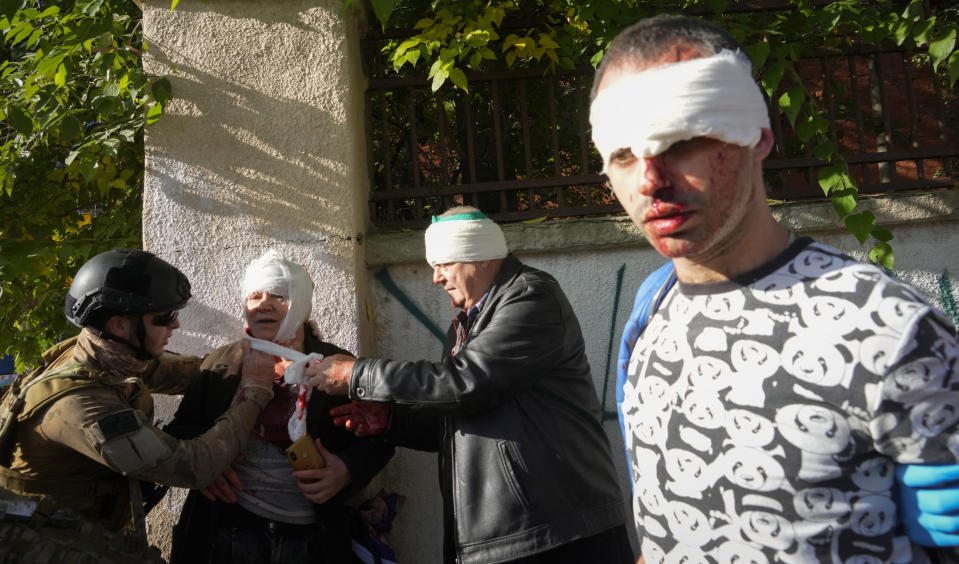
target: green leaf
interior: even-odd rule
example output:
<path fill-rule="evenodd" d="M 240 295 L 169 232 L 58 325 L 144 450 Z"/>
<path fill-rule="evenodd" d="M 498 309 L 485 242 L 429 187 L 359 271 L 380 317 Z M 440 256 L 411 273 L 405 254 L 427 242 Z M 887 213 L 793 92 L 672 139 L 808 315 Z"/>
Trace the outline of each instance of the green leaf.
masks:
<path fill-rule="evenodd" d="M 97 97 L 93 102 L 93 109 L 100 118 L 109 120 L 118 108 L 118 101 L 115 97 L 105 96 Z"/>
<path fill-rule="evenodd" d="M 948 75 L 950 86 L 954 85 L 959 77 L 959 51 L 955 51 L 949 58 L 947 67 Z"/>
<path fill-rule="evenodd" d="M 850 215 L 845 218 L 845 224 L 848 230 L 859 240 L 860 244 L 864 244 L 875 226 L 876 221 L 872 211 L 866 210 L 856 214 Z"/>
<path fill-rule="evenodd" d="M 770 52 L 770 45 L 765 41 L 758 41 L 746 47 L 746 51 L 752 63 L 753 69 L 759 69 L 766 61 Z"/>
<path fill-rule="evenodd" d="M 763 73 L 761 80 L 764 89 L 768 97 L 772 99 L 780 83 L 785 71 L 785 65 L 781 62 L 777 62 L 768 66 Z"/>
<path fill-rule="evenodd" d="M 407 52 L 407 50 L 419 45 L 421 42 L 417 39 L 408 39 L 399 44 L 400 45 L 393 50 L 392 57 L 394 59 L 398 58 Z"/>
<path fill-rule="evenodd" d="M 891 271 L 894 267 L 894 255 L 892 247 L 886 242 L 880 241 L 873 247 L 869 254 L 870 261 Z"/>
<path fill-rule="evenodd" d="M 829 125 L 829 121 L 823 117 L 818 115 L 814 117 L 808 117 L 796 126 L 796 133 L 800 140 L 804 143 L 818 133 L 825 132 Z"/>
<path fill-rule="evenodd" d="M 150 125 L 156 122 L 162 114 L 163 109 L 161 104 L 155 103 L 147 109 L 146 116 L 146 123 Z"/>
<path fill-rule="evenodd" d="M 431 87 L 431 91 L 435 92 L 439 89 L 448 77 L 449 77 L 450 73 L 446 68 L 441 67 L 433 76 Z"/>
<path fill-rule="evenodd" d="M 467 79 L 463 71 L 457 68 L 452 68 L 449 72 L 449 78 L 453 84 L 460 88 L 465 92 L 468 92 Z"/>
<path fill-rule="evenodd" d="M 34 46 L 39 40 L 42 34 L 42 30 L 39 29 L 34 30 L 24 44 L 29 48 Z"/>
<path fill-rule="evenodd" d="M 382 27 L 385 28 L 393 11 L 395 4 L 395 0 L 371 0 L 372 7 L 375 15 L 381 24 Z"/>
<path fill-rule="evenodd" d="M 828 160 L 836 151 L 835 146 L 831 140 L 827 139 L 820 143 L 813 149 L 813 153 L 816 158 L 823 160 Z"/>
<path fill-rule="evenodd" d="M 62 87 L 66 85 L 67 77 L 66 67 L 61 63 L 57 68 L 57 70 L 54 76 L 54 81 L 56 85 Z"/>
<path fill-rule="evenodd" d="M 10 41 L 10 45 L 14 45 L 22 41 L 28 37 L 34 31 L 34 27 L 27 22 L 21 22 L 15 29 L 20 29 L 13 37 Z"/>
<path fill-rule="evenodd" d="M 151 84 L 151 93 L 153 97 L 159 104 L 164 105 L 172 98 L 172 88 L 168 79 L 164 78 L 160 78 Z"/>
<path fill-rule="evenodd" d="M 473 48 L 478 48 L 487 45 L 490 39 L 490 33 L 486 30 L 472 30 L 465 36 L 466 44 Z"/>
<path fill-rule="evenodd" d="M 532 219 L 522 221 L 522 223 L 527 224 L 536 224 L 541 223 L 547 220 L 548 216 L 545 215 L 540 217 Z"/>
<path fill-rule="evenodd" d="M 441 59 L 436 59 L 431 66 L 427 78 L 433 78 L 438 71 L 442 68 L 444 61 Z"/>
<path fill-rule="evenodd" d="M 795 125 L 795 120 L 799 113 L 805 100 L 805 91 L 802 85 L 791 88 L 779 98 L 779 105 L 791 125 Z"/>
<path fill-rule="evenodd" d="M 539 44 L 543 47 L 554 50 L 560 48 L 559 44 L 554 41 L 551 37 L 540 33 L 539 40 Z"/>
<path fill-rule="evenodd" d="M 857 202 L 857 190 L 850 188 L 838 190 L 833 190 L 830 198 L 833 206 L 840 218 L 847 216 L 856 208 Z"/>
<path fill-rule="evenodd" d="M 916 45 L 923 45 L 928 42 L 928 33 L 933 30 L 936 18 L 932 17 L 920 22 L 913 27 L 912 32 L 913 38 Z"/>
<path fill-rule="evenodd" d="M 928 51 L 933 65 L 933 70 L 938 70 L 938 65 L 950 55 L 955 47 L 957 32 L 954 27 L 943 37 L 929 43 Z"/>
<path fill-rule="evenodd" d="M 86 15 L 93 17 L 98 13 L 103 2 L 103 0 L 93 0 L 89 2 L 82 4 L 80 7 Z"/>
<path fill-rule="evenodd" d="M 116 82 L 111 81 L 103 85 L 102 92 L 103 96 L 115 97 L 119 95 L 120 91 L 119 84 Z M 166 101 L 161 102 L 165 103 Z"/>
<path fill-rule="evenodd" d="M 925 16 L 921 0 L 912 0 L 903 12 L 902 17 L 904 20 L 917 21 Z"/>
<path fill-rule="evenodd" d="M 178 4 L 179 2 L 179 0 L 171 0 L 170 13 L 172 13 Z"/>
<path fill-rule="evenodd" d="M 12 18 L 21 4 L 21 0 L 0 0 L 0 16 L 7 18 Z"/>
<path fill-rule="evenodd" d="M 844 181 L 845 171 L 840 167 L 836 165 L 829 165 L 821 169 L 818 173 L 818 178 L 819 184 L 825 195 L 829 195 L 834 190 L 840 190 L 844 188 Z"/>
<path fill-rule="evenodd" d="M 901 46 L 909 35 L 912 27 L 908 21 L 899 21 L 894 24 L 893 33 L 897 46 Z"/>
<path fill-rule="evenodd" d="M 872 236 L 879 241 L 883 242 L 887 242 L 893 239 L 893 234 L 886 228 L 878 225 L 873 229 Z"/>
<path fill-rule="evenodd" d="M 5 111 L 7 123 L 16 131 L 24 136 L 28 136 L 33 132 L 34 126 L 32 119 L 19 107 L 15 105 L 8 105 Z"/>
<path fill-rule="evenodd" d="M 599 49 L 590 59 L 590 63 L 595 69 L 599 65 L 601 61 L 605 54 L 605 51 Z"/>
<path fill-rule="evenodd" d="M 407 61 L 412 65 L 410 66 L 415 66 L 421 54 L 421 50 L 412 50 L 407 52 L 405 56 Z"/>
<path fill-rule="evenodd" d="M 60 138 L 61 142 L 68 143 L 77 138 L 81 132 L 81 123 L 72 115 L 68 114 L 60 121 Z"/>

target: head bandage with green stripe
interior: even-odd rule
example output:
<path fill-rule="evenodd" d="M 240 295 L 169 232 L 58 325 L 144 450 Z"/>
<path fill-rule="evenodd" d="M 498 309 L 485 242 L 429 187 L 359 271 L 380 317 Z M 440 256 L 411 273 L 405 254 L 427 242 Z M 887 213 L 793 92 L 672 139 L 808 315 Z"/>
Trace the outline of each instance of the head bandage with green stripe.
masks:
<path fill-rule="evenodd" d="M 432 266 L 458 262 L 476 262 L 507 257 L 508 252 L 504 235 L 500 227 L 481 212 L 475 211 L 452 215 L 447 217 L 433 217 L 433 222 L 425 232 L 426 261 Z"/>
<path fill-rule="evenodd" d="M 650 158 L 659 155 L 678 142 L 703 136 L 746 147 L 753 147 L 760 141 L 762 129 L 770 127 L 766 103 L 751 73 L 751 62 L 740 52 L 724 50 L 716 55 L 661 65 L 623 77 L 597 94 L 589 110 L 593 140 L 603 159 L 603 171 L 607 170 L 612 154 L 621 149 L 629 149 L 637 158 Z M 619 67 L 628 73 L 628 62 Z"/>

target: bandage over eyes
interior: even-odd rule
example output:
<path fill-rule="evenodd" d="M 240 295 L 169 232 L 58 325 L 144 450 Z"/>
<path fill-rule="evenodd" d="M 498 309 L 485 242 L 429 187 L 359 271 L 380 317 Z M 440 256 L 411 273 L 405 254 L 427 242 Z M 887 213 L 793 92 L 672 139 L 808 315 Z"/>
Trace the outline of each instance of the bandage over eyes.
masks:
<path fill-rule="evenodd" d="M 288 341 L 294 338 L 300 326 L 308 319 L 312 306 L 313 283 L 309 275 L 303 267 L 285 258 L 278 251 L 270 250 L 251 262 L 247 267 L 242 284 L 242 301 L 253 293 L 264 291 L 281 296 L 287 300 L 288 310 L 274 339 L 278 342 Z"/>
<path fill-rule="evenodd" d="M 649 158 L 661 154 L 675 143 L 703 136 L 746 147 L 755 146 L 761 138 L 761 128 L 770 128 L 766 103 L 751 73 L 751 63 L 742 53 L 724 50 L 713 56 L 666 64 L 627 76 L 599 92 L 591 105 L 590 116 L 593 140 L 603 159 L 604 172 L 608 169 L 611 156 L 620 149 L 629 149 L 636 157 Z"/>
<path fill-rule="evenodd" d="M 431 265 L 461 262 L 475 262 L 503 258 L 507 256 L 508 252 L 504 235 L 500 227 L 479 211 L 457 214 L 442 218 L 434 217 L 433 222 L 425 232 L 426 261 Z"/>

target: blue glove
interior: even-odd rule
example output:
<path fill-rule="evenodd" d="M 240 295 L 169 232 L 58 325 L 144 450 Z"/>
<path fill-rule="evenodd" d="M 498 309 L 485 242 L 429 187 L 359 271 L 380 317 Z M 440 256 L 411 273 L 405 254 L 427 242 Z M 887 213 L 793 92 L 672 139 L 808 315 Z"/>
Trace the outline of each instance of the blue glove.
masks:
<path fill-rule="evenodd" d="M 945 465 L 918 464 L 914 465 L 897 465 L 896 471 L 899 499 L 899 512 L 907 533 L 911 540 L 923 546 L 934 547 L 959 546 L 959 465 Z"/>

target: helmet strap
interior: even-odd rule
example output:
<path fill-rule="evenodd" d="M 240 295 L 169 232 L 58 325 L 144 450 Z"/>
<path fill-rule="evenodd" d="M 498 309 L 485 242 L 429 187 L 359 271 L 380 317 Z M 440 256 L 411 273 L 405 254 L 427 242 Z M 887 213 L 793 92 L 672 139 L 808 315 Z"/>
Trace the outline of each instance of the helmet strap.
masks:
<path fill-rule="evenodd" d="M 145 324 L 143 320 L 143 315 L 139 315 L 137 321 L 137 327 L 136 331 L 140 346 L 136 348 L 136 357 L 141 360 L 152 360 L 153 358 L 146 348 L 146 333 Z"/>
<path fill-rule="evenodd" d="M 150 354 L 146 348 L 146 331 L 143 319 L 143 315 L 137 315 L 136 335 L 140 344 L 136 344 L 127 339 L 114 334 L 108 330 L 97 328 L 92 325 L 85 327 L 100 337 L 122 343 L 133 349 L 135 358 L 142 360 L 153 360 L 154 357 Z"/>

